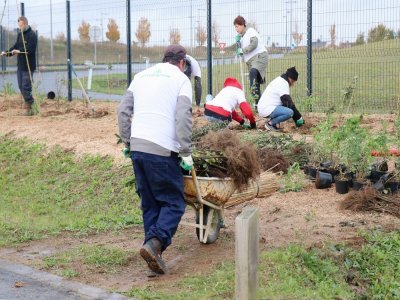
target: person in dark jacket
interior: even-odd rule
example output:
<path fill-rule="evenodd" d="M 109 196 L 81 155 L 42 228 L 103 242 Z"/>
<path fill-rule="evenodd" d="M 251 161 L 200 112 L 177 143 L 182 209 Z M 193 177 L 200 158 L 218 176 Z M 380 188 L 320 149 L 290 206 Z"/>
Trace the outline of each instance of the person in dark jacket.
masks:
<path fill-rule="evenodd" d="M 36 58 L 37 38 L 36 34 L 28 24 L 27 18 L 23 16 L 18 18 L 18 26 L 20 30 L 17 36 L 17 39 L 15 43 L 7 52 L 3 51 L 1 52 L 1 56 L 8 56 L 6 57 L 17 55 L 17 73 L 18 85 L 25 102 L 27 110 L 27 115 L 33 115 L 32 107 L 34 100 L 32 93 L 32 88 L 33 74 L 36 68 Z"/>

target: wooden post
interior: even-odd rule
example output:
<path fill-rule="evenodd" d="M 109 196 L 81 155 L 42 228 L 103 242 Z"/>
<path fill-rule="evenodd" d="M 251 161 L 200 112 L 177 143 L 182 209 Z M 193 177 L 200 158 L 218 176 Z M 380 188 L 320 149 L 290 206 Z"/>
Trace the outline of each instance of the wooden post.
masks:
<path fill-rule="evenodd" d="M 235 244 L 236 274 L 236 280 L 235 295 L 237 300 L 248 300 L 256 299 L 256 297 L 258 282 L 257 270 L 259 258 L 259 213 L 257 208 L 251 207 L 246 207 L 240 215 L 236 217 L 235 224 L 235 234 L 236 240 Z"/>

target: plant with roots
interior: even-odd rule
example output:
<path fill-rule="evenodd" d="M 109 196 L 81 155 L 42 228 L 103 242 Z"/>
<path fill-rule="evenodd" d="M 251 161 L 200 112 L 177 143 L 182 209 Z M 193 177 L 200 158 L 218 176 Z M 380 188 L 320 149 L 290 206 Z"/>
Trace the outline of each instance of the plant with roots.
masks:
<path fill-rule="evenodd" d="M 290 166 L 286 174 L 282 175 L 280 182 L 282 187 L 281 188 L 281 192 L 287 192 L 291 191 L 298 192 L 303 190 L 307 184 L 307 179 L 298 162 L 296 162 Z"/>

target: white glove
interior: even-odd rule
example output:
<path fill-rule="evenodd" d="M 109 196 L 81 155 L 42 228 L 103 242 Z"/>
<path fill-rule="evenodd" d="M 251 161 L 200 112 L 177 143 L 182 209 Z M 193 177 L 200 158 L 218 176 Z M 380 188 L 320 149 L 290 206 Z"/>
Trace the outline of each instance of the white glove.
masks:
<path fill-rule="evenodd" d="M 6 54 L 5 50 L 4 52 L 3 50 L 0 54 L 0 56 L 5 56 Z"/>
<path fill-rule="evenodd" d="M 193 167 L 193 165 L 194 163 L 191 155 L 185 157 L 181 157 L 180 167 L 187 171 L 190 171 Z"/>

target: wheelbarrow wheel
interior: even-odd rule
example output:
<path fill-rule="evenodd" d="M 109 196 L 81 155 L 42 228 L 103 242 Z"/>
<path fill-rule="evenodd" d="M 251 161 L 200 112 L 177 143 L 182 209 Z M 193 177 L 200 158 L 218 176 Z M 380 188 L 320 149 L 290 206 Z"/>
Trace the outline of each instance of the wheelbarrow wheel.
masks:
<path fill-rule="evenodd" d="M 210 244 L 215 242 L 217 240 L 223 221 L 219 210 L 214 210 L 213 217 L 212 215 L 211 225 L 207 239 L 206 244 Z M 208 223 L 208 215 L 211 209 L 214 209 L 204 205 L 203 210 L 203 222 L 205 227 Z M 196 210 L 196 224 L 200 224 L 200 217 L 199 210 Z M 196 233 L 199 240 L 200 240 L 200 229 L 196 227 Z M 203 238 L 206 230 L 204 228 L 203 233 Z"/>

